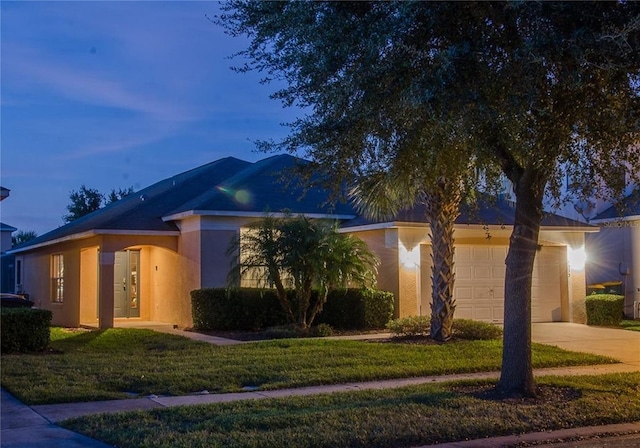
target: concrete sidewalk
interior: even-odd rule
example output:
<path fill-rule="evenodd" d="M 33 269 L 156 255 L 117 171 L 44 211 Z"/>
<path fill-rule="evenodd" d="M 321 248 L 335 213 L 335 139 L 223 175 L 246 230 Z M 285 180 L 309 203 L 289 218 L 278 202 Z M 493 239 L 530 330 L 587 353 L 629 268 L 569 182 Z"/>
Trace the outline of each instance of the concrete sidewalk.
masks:
<path fill-rule="evenodd" d="M 179 406 L 225 402 L 237 400 L 249 400 L 363 390 L 394 388 L 411 385 L 468 379 L 497 378 L 500 372 L 482 373 L 426 377 L 319 386 L 273 391 L 253 391 L 225 394 L 205 394 L 171 397 L 149 397 L 136 399 L 50 405 L 26 406 L 2 389 L 1 399 L 1 448 L 26 447 L 72 447 L 106 448 L 105 444 L 58 427 L 55 423 L 70 418 L 99 413 L 109 413 Z M 607 373 L 640 371 L 640 333 L 628 331 L 589 327 L 576 324 L 553 323 L 549 324 L 534 324 L 532 338 L 536 342 L 546 343 L 570 350 L 595 353 L 621 359 L 622 363 L 610 365 L 540 369 L 534 370 L 535 376 L 558 375 L 595 375 Z M 524 441 L 528 443 L 556 440 L 572 436 L 592 437 L 599 434 L 640 432 L 640 422 L 628 425 L 612 425 L 604 427 L 582 428 L 568 430 L 437 445 L 441 447 L 487 447 L 512 446 Z M 185 332 L 168 327 L 155 330 L 189 337 L 214 343 L 231 344 L 238 342 L 212 337 L 200 338 L 197 333 Z M 363 337 L 370 339 L 371 334 Z"/>
<path fill-rule="evenodd" d="M 109 445 L 62 428 L 50 422 L 31 408 L 25 405 L 2 388 L 0 398 L 1 411 L 0 422 L 0 446 L 6 448 L 108 448 Z"/>
<path fill-rule="evenodd" d="M 30 406 L 32 410 L 50 422 L 54 423 L 71 418 L 100 413 L 114 413 L 135 410 L 145 410 L 155 408 L 210 404 L 244 400 L 253 400 L 297 396 L 304 396 L 342 392 L 347 392 L 396 388 L 413 385 L 426 384 L 475 379 L 495 379 L 499 378 L 499 372 L 482 372 L 478 373 L 422 377 L 329 385 L 314 386 L 291 389 L 256 391 L 216 394 L 198 394 L 182 396 L 155 396 L 133 399 L 78 403 L 74 403 Z M 538 369 L 534 371 L 536 377 L 552 375 L 596 375 L 608 373 L 620 373 L 638 371 L 635 367 L 622 364 Z"/>

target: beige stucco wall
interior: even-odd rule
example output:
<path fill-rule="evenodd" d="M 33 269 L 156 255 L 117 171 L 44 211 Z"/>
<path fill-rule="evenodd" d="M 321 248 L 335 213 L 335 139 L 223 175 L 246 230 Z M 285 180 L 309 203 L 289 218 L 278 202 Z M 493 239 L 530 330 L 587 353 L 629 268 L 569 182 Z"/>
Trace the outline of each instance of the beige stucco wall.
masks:
<path fill-rule="evenodd" d="M 167 265 L 167 271 L 174 270 L 178 264 L 176 257 L 177 236 L 121 235 L 104 235 L 62 242 L 17 255 L 17 259 L 21 259 L 23 264 L 23 282 L 24 290 L 39 308 L 52 310 L 53 315 L 52 324 L 73 327 L 84 323 L 97 324 L 96 314 L 101 301 L 113 304 L 113 260 L 108 264 L 116 251 L 128 249 L 141 249 L 141 318 L 149 319 L 153 308 L 157 306 L 163 308 L 162 301 L 151 287 L 150 268 L 152 261 L 150 248 L 161 250 L 174 256 L 168 256 L 167 260 L 172 259 L 172 266 L 165 260 L 157 266 Z M 64 258 L 64 303 L 52 303 L 51 298 L 51 256 L 55 254 L 62 254 Z M 168 275 L 169 281 L 162 287 L 168 291 L 176 291 L 181 286 Z M 179 295 L 175 293 L 166 293 L 172 297 Z M 171 309 L 170 303 L 164 308 Z"/>
<path fill-rule="evenodd" d="M 51 310 L 53 314 L 52 321 L 53 325 L 68 326 L 77 326 L 80 322 L 80 300 L 83 292 L 88 292 L 88 300 L 95 304 L 96 295 L 89 292 L 91 278 L 81 283 L 81 272 L 86 269 L 90 276 L 97 272 L 97 268 L 92 270 L 88 265 L 91 255 L 80 255 L 83 248 L 98 247 L 100 239 L 97 237 L 80 240 L 75 240 L 40 248 L 39 250 L 17 255 L 17 259 L 22 259 L 23 279 L 23 289 L 35 303 L 37 307 Z M 62 303 L 53 303 L 51 299 L 51 256 L 55 254 L 62 254 L 64 258 L 64 299 Z"/>
<path fill-rule="evenodd" d="M 144 299 L 142 312 L 145 320 L 175 324 L 181 326 L 191 326 L 191 308 L 189 292 L 190 283 L 185 282 L 184 269 L 181 265 L 181 256 L 177 253 L 168 249 L 154 246 L 149 246 L 142 252 L 146 254 L 147 265 L 144 270 L 146 277 L 145 285 L 147 293 L 143 295 Z"/>
<path fill-rule="evenodd" d="M 98 262 L 99 246 L 89 247 L 90 248 L 81 249 L 80 254 L 81 259 L 80 274 L 80 323 L 98 322 Z"/>
<path fill-rule="evenodd" d="M 399 276 L 398 267 L 398 251 L 397 247 L 388 247 L 386 243 L 385 233 L 385 229 L 373 230 L 354 232 L 352 233 L 361 239 L 368 245 L 369 249 L 377 255 L 381 262 L 378 267 L 377 284 L 378 289 L 394 293 L 395 301 L 394 317 L 398 317 Z"/>
<path fill-rule="evenodd" d="M 201 283 L 202 287 L 225 287 L 227 284 L 227 278 L 231 265 L 232 257 L 227 255 L 232 239 L 236 238 L 240 230 L 203 230 L 201 240 L 202 259 L 201 270 Z"/>
<path fill-rule="evenodd" d="M 161 236 L 141 235 L 104 235 L 61 243 L 18 255 L 23 264 L 23 283 L 25 290 L 39 307 L 53 310 L 55 325 L 75 326 L 81 323 L 95 322 L 100 305 L 113 307 L 113 255 L 118 251 L 129 249 L 141 250 L 140 278 L 140 319 L 171 323 L 186 327 L 192 325 L 190 292 L 201 287 L 222 287 L 226 285 L 230 262 L 227 252 L 231 240 L 237 233 L 239 228 L 252 220 L 239 218 L 191 217 L 181 223 L 181 234 Z M 428 228 L 424 226 L 384 228 L 351 232 L 366 242 L 370 248 L 380 259 L 378 270 L 378 288 L 392 292 L 396 300 L 395 317 L 430 314 L 431 274 L 431 263 Z M 567 293 L 562 297 L 562 319 L 581 321 L 580 307 L 585 295 L 584 270 L 568 270 L 559 274 L 569 277 Z M 466 227 L 456 231 L 456 244 L 494 244 L 507 245 L 509 230 L 498 228 L 491 231 L 491 238 L 487 239 L 483 230 Z M 65 298 L 62 304 L 50 303 L 50 256 L 62 252 L 65 260 Z M 573 235 L 548 232 L 544 236 L 544 244 L 568 247 L 569 242 L 574 245 L 584 244 L 584 233 Z"/>

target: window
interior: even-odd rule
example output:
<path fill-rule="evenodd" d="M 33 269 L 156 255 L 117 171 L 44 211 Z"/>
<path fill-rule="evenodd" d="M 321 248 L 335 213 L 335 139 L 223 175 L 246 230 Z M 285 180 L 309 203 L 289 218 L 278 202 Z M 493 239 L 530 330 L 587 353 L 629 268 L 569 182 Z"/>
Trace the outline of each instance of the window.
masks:
<path fill-rule="evenodd" d="M 20 259 L 16 259 L 16 263 L 15 280 L 16 286 L 15 288 L 17 293 L 22 293 L 22 260 Z"/>
<path fill-rule="evenodd" d="M 62 254 L 56 254 L 52 256 L 51 263 L 51 295 L 53 303 L 62 303 L 64 295 L 64 258 Z"/>

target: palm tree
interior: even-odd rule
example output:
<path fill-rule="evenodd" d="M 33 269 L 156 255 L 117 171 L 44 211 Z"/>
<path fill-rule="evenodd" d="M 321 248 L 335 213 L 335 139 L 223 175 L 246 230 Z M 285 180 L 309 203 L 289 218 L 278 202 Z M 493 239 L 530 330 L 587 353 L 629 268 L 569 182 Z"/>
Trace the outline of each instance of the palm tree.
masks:
<path fill-rule="evenodd" d="M 238 285 L 241 278 L 251 277 L 262 287 L 274 287 L 281 305 L 290 323 L 294 323 L 304 329 L 308 328 L 323 308 L 329 291 L 334 288 L 355 285 L 366 287 L 373 286 L 378 260 L 364 242 L 353 236 L 339 233 L 336 223 L 319 220 L 312 220 L 304 216 L 279 218 L 269 216 L 252 225 L 238 238 L 232 241 L 229 252 L 235 255 L 229 279 L 231 284 Z M 288 292 L 291 288 L 294 292 L 293 301 Z"/>
<path fill-rule="evenodd" d="M 402 210 L 420 203 L 426 206 L 426 219 L 429 224 L 432 247 L 432 292 L 430 337 L 435 340 L 444 342 L 452 338 L 452 328 L 455 305 L 453 294 L 455 278 L 454 273 L 454 254 L 455 250 L 454 223 L 460 213 L 459 208 L 466 179 L 460 174 L 442 176 L 433 184 L 427 184 L 420 175 L 420 167 L 416 164 L 405 164 L 402 169 L 393 165 L 389 170 L 367 175 L 359 180 L 351 193 L 356 207 L 365 214 L 374 218 L 393 216 Z M 470 171 L 467 169 L 458 173 Z"/>

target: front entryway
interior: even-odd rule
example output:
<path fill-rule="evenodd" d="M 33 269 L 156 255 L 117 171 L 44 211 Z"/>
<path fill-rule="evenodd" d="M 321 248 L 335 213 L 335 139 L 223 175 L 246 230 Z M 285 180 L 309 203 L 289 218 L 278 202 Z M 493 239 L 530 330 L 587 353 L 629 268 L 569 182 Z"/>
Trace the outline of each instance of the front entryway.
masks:
<path fill-rule="evenodd" d="M 115 253 L 114 278 L 114 317 L 121 318 L 140 317 L 140 293 L 139 289 L 140 281 L 139 275 L 140 271 L 140 250 L 128 250 Z"/>

